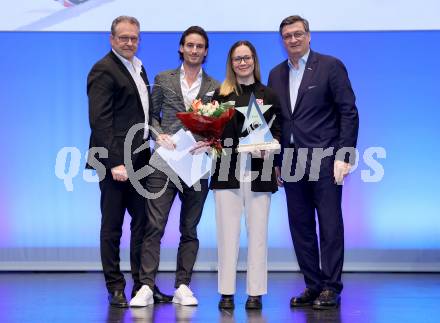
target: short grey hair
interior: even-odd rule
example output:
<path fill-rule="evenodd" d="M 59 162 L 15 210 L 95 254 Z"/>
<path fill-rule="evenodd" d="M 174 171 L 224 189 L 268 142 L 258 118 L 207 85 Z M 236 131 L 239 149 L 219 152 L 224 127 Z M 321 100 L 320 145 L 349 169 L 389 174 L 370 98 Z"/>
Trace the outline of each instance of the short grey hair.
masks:
<path fill-rule="evenodd" d="M 119 23 L 124 22 L 128 22 L 134 25 L 136 25 L 140 30 L 140 24 L 138 20 L 134 17 L 130 16 L 119 16 L 113 20 L 111 27 L 111 34 L 114 36 L 116 32 L 116 28 Z"/>
<path fill-rule="evenodd" d="M 298 15 L 292 15 L 282 20 L 282 21 L 279 27 L 279 32 L 281 35 L 282 31 L 282 30 L 285 26 L 293 24 L 297 22 L 301 22 L 303 24 L 305 32 L 309 33 L 310 31 L 309 26 L 309 22 L 304 18 Z"/>

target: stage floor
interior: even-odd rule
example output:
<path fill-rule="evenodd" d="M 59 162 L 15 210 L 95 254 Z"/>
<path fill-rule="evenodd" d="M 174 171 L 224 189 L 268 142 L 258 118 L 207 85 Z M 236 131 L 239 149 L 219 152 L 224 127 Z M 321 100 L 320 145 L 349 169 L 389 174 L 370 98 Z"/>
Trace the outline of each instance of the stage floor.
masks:
<path fill-rule="evenodd" d="M 341 306 L 338 310 L 318 311 L 310 309 L 290 309 L 289 304 L 290 297 L 303 289 L 302 276 L 298 273 L 286 273 L 270 272 L 269 277 L 269 294 L 263 297 L 263 311 L 245 311 L 244 306 L 246 300 L 245 289 L 246 273 L 239 273 L 237 281 L 236 306 L 235 311 L 218 311 L 217 306 L 219 296 L 217 292 L 217 273 L 194 273 L 191 287 L 199 301 L 199 307 L 188 307 L 171 304 L 166 304 L 134 309 L 118 309 L 108 306 L 102 273 L 2 273 L 0 275 L 0 322 L 181 322 L 248 322 L 252 323 L 269 322 L 308 322 L 374 322 L 440 322 L 440 274 L 410 274 L 348 273 L 343 275 L 344 288 Z M 159 273 L 157 283 L 163 292 L 173 293 L 174 273 Z M 130 277 L 127 273 L 126 295 L 129 296 L 131 289 Z"/>

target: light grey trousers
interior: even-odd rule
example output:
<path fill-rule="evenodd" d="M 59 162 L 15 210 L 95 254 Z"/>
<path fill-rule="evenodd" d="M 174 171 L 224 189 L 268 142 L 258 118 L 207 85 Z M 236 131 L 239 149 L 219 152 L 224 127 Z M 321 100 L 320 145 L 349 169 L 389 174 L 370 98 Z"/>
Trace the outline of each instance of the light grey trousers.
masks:
<path fill-rule="evenodd" d="M 216 211 L 217 242 L 218 248 L 218 293 L 229 295 L 235 294 L 236 288 L 236 274 L 239 250 L 241 217 L 244 212 L 248 242 L 247 267 L 247 294 L 251 296 L 263 295 L 267 293 L 267 241 L 268 219 L 271 197 L 271 192 L 251 192 L 251 182 L 242 182 L 240 189 L 222 189 L 214 190 L 214 195 Z"/>

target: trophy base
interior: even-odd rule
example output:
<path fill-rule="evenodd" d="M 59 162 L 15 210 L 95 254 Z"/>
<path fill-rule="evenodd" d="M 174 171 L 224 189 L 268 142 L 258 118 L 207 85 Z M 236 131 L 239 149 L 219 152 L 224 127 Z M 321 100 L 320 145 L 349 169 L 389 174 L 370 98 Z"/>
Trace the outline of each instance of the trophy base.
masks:
<path fill-rule="evenodd" d="M 265 143 L 249 144 L 240 144 L 237 149 L 238 152 L 249 152 L 261 150 L 278 150 L 282 147 L 279 143 L 275 142 L 263 142 Z"/>

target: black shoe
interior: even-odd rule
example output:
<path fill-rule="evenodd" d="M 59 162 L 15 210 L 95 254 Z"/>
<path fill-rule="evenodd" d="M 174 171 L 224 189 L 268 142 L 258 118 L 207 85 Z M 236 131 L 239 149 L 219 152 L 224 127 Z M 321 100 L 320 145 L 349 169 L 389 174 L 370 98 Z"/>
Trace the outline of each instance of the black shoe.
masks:
<path fill-rule="evenodd" d="M 308 288 L 306 288 L 299 296 L 293 297 L 291 298 L 290 302 L 290 306 L 293 307 L 299 307 L 312 306 L 315 299 L 317 299 L 320 294 L 319 293 Z"/>
<path fill-rule="evenodd" d="M 218 308 L 221 309 L 234 309 L 235 306 L 234 301 L 234 295 L 223 295 L 222 293 L 221 298 L 218 304 Z"/>
<path fill-rule="evenodd" d="M 153 295 L 154 303 L 171 303 L 173 298 L 172 296 L 164 294 L 160 291 L 156 285 L 155 284 L 153 291 Z"/>
<path fill-rule="evenodd" d="M 332 290 L 330 290 L 326 289 L 321 292 L 319 296 L 313 303 L 313 309 L 319 309 L 317 310 L 328 309 L 337 308 L 340 304 L 341 301 L 340 294 Z"/>
<path fill-rule="evenodd" d="M 109 302 L 111 306 L 122 308 L 128 307 L 128 303 L 124 292 L 123 290 L 116 290 L 112 292 L 109 292 L 108 297 Z"/>
<path fill-rule="evenodd" d="M 262 309 L 262 300 L 261 296 L 248 296 L 245 306 L 246 309 L 254 309 L 259 310 L 257 309 Z"/>

